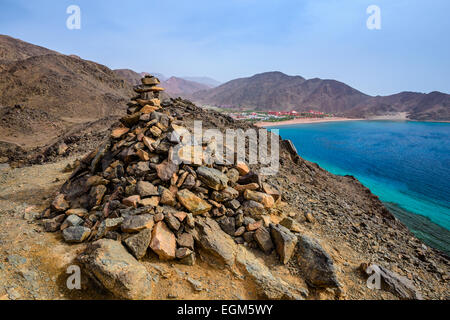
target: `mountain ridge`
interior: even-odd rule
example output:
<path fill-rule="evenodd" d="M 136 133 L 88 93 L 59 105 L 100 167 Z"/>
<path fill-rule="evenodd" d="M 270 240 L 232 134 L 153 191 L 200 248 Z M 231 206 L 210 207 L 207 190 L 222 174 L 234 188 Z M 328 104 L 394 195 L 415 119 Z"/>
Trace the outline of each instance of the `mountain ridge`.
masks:
<path fill-rule="evenodd" d="M 311 109 L 343 116 L 358 118 L 365 118 L 402 112 L 407 112 L 412 120 L 431 120 L 446 121 L 450 120 L 450 95 L 436 91 L 431 93 L 403 92 L 387 96 L 371 96 L 357 90 L 340 81 L 320 78 L 306 79 L 300 76 L 290 76 L 278 71 L 257 74 L 249 77 L 234 79 L 215 88 L 201 91 L 193 94 L 193 100 L 198 103 L 205 104 L 211 104 L 239 109 L 253 109 L 263 111 L 306 111 Z"/>

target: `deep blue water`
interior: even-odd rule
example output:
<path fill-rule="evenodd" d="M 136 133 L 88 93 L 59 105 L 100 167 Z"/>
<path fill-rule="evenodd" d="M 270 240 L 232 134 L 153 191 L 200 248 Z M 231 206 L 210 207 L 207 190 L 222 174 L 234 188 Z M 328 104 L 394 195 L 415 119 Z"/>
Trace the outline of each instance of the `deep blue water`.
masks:
<path fill-rule="evenodd" d="M 283 126 L 278 128 L 283 139 L 292 140 L 301 156 L 310 161 L 318 163 L 321 167 L 335 174 L 344 175 L 349 174 L 357 178 L 384 202 L 388 203 L 391 208 L 395 207 L 401 211 L 409 214 L 399 214 L 399 218 L 422 238 L 432 237 L 447 237 L 438 247 L 447 246 L 450 242 L 450 151 L 450 123 L 379 121 L 349 121 Z M 418 221 L 411 213 L 423 216 Z M 439 236 L 429 234 L 435 233 L 434 229 L 439 229 Z M 443 227 L 438 228 L 434 224 Z"/>

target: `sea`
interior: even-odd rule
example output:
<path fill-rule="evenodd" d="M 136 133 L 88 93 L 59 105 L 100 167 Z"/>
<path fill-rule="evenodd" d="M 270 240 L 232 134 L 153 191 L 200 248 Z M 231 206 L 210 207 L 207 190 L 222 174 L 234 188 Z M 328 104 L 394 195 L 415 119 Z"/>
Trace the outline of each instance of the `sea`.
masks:
<path fill-rule="evenodd" d="M 379 197 L 386 207 L 419 238 L 429 245 L 450 255 L 450 123 L 403 121 L 355 121 L 329 122 L 272 127 L 271 130 L 278 129 L 282 139 L 290 139 L 295 145 L 300 156 L 337 175 L 352 175 Z"/>

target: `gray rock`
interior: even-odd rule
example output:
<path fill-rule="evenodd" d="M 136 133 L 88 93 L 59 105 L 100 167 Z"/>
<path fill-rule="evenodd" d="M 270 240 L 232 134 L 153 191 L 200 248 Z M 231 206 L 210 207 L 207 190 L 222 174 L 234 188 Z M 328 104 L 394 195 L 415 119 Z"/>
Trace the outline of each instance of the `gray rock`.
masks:
<path fill-rule="evenodd" d="M 235 225 L 235 219 L 232 217 L 222 217 L 218 219 L 217 220 L 217 221 L 222 229 L 224 231 L 231 236 L 234 236 L 236 230 Z"/>
<path fill-rule="evenodd" d="M 305 236 L 299 236 L 298 247 L 298 265 L 307 283 L 314 287 L 319 287 L 323 288 L 328 287 L 334 287 L 336 288 L 340 286 L 336 276 L 334 265 L 332 258 L 321 246 L 317 241 Z"/>
<path fill-rule="evenodd" d="M 61 226 L 61 228 L 62 230 L 68 228 L 68 227 L 77 226 L 81 225 L 84 221 L 84 220 L 76 215 L 69 215 Z"/>
<path fill-rule="evenodd" d="M 180 247 L 184 247 L 194 250 L 194 240 L 192 235 L 188 233 L 182 233 L 182 234 L 178 236 L 177 241 L 178 246 Z"/>
<path fill-rule="evenodd" d="M 81 226 L 72 226 L 63 230 L 62 234 L 65 241 L 69 243 L 81 243 L 87 239 L 91 233 L 91 229 Z"/>
<path fill-rule="evenodd" d="M 296 236 L 291 233 L 288 229 L 280 225 L 270 224 L 271 234 L 273 241 L 275 244 L 276 250 L 280 257 L 281 263 L 285 264 L 289 261 L 293 254 L 298 240 Z"/>
<path fill-rule="evenodd" d="M 84 253 L 81 254 L 77 259 L 81 264 L 86 272 L 93 280 L 119 298 L 137 300 L 150 298 L 151 292 L 151 275 L 147 272 L 146 268 L 142 265 L 117 241 L 106 239 L 101 239 L 89 245 Z"/>
<path fill-rule="evenodd" d="M 156 187 L 152 184 L 150 182 L 144 181 L 139 181 L 136 185 L 136 190 L 141 197 L 142 198 L 154 196 L 159 196 L 159 193 L 157 187 Z"/>
<path fill-rule="evenodd" d="M 273 250 L 274 246 L 271 238 L 270 233 L 266 228 L 262 227 L 255 231 L 253 238 L 261 249 L 263 251 L 267 254 L 268 254 Z"/>
<path fill-rule="evenodd" d="M 217 191 L 223 190 L 227 187 L 228 181 L 229 180 L 227 176 L 221 172 L 213 168 L 203 167 L 199 167 L 197 170 L 197 174 L 200 180 L 204 183 L 209 187 Z"/>
<path fill-rule="evenodd" d="M 129 237 L 125 240 L 123 241 L 126 246 L 136 259 L 140 259 L 144 257 L 146 253 L 150 243 L 152 236 L 151 230 L 149 229 L 145 229 L 140 232 L 139 233 Z"/>
<path fill-rule="evenodd" d="M 411 281 L 405 277 L 401 276 L 396 273 L 376 264 L 372 264 L 365 271 L 367 275 L 371 275 L 374 271 L 378 273 L 380 277 L 381 288 L 392 293 L 397 296 L 401 299 L 405 299 L 412 300 L 410 299 L 418 300 L 422 300 L 423 298 L 421 294 L 415 287 Z M 370 272 L 369 270 L 374 270 Z"/>
<path fill-rule="evenodd" d="M 172 230 L 177 231 L 180 229 L 181 225 L 180 221 L 172 214 L 170 213 L 165 216 L 165 221 L 166 223 Z"/>

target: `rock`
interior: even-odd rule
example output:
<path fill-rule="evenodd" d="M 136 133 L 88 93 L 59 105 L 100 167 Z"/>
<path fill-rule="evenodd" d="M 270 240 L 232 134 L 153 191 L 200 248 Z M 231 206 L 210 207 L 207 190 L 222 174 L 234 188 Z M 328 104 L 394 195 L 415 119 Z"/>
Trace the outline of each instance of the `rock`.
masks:
<path fill-rule="evenodd" d="M 279 224 L 285 227 L 291 231 L 296 232 L 301 232 L 301 229 L 299 223 L 297 223 L 294 219 L 290 218 L 286 217 L 288 218 L 284 218 Z"/>
<path fill-rule="evenodd" d="M 274 276 L 265 264 L 251 252 L 242 246 L 237 246 L 236 263 L 244 272 L 245 277 L 250 279 L 255 283 L 258 295 L 261 299 L 280 299 L 301 300 L 302 297 L 300 292 L 301 288 L 294 287 L 290 285 L 282 279 Z"/>
<path fill-rule="evenodd" d="M 106 219 L 100 223 L 99 227 L 97 231 L 96 238 L 97 239 L 103 238 L 109 231 L 114 231 L 120 228 L 121 225 L 124 220 L 125 219 L 121 217 L 119 218 L 112 218 Z"/>
<path fill-rule="evenodd" d="M 48 232 L 55 232 L 60 229 L 60 227 L 65 218 L 65 215 L 63 214 L 61 215 L 55 217 L 55 218 L 43 220 L 42 223 L 45 231 Z"/>
<path fill-rule="evenodd" d="M 81 243 L 85 241 L 90 235 L 91 233 L 91 229 L 82 226 L 76 225 L 78 226 L 71 226 L 67 228 L 64 229 L 62 233 L 64 240 L 69 243 Z"/>
<path fill-rule="evenodd" d="M 170 213 L 165 216 L 165 221 L 167 225 L 171 229 L 175 231 L 177 231 L 180 229 L 181 225 L 180 221 L 172 214 Z"/>
<path fill-rule="evenodd" d="M 160 202 L 160 198 L 155 196 L 153 197 L 142 199 L 139 201 L 139 205 L 143 206 L 144 207 L 154 207 L 158 206 Z"/>
<path fill-rule="evenodd" d="M 184 264 L 185 265 L 192 266 L 194 265 L 196 260 L 196 256 L 195 253 L 186 248 L 181 248 L 182 252 L 183 251 L 182 255 L 184 255 L 184 257 L 180 259 L 180 263 Z M 187 249 L 187 251 L 185 253 L 183 249 Z"/>
<path fill-rule="evenodd" d="M 150 248 L 158 255 L 161 260 L 170 260 L 175 259 L 176 255 L 176 240 L 175 236 L 169 229 L 163 221 L 157 223 L 153 229 L 152 235 L 152 239 L 150 244 Z"/>
<path fill-rule="evenodd" d="M 187 215 L 187 213 L 182 211 L 176 211 L 178 212 L 174 212 L 173 215 L 181 222 L 182 222 L 186 219 Z"/>
<path fill-rule="evenodd" d="M 190 191 L 186 189 L 185 189 L 178 191 L 177 196 L 178 201 L 188 210 L 193 214 L 196 215 L 202 214 L 207 212 L 211 210 L 212 206 L 211 204 L 200 198 Z"/>
<path fill-rule="evenodd" d="M 263 226 L 263 224 L 262 220 L 259 220 L 259 221 L 251 223 L 248 223 L 246 227 L 247 231 L 253 231 L 257 230 Z"/>
<path fill-rule="evenodd" d="M 240 185 L 238 184 L 234 186 L 234 189 L 238 191 L 239 193 L 243 193 L 246 190 L 257 190 L 259 189 L 259 185 L 256 183 L 249 183 L 251 184 Z"/>
<path fill-rule="evenodd" d="M 196 233 L 194 237 L 198 246 L 201 250 L 201 254 L 214 266 L 233 266 L 235 257 L 236 245 L 230 236 L 224 232 L 215 220 L 208 218 L 203 218 L 197 218 L 196 229 L 195 228 Z"/>
<path fill-rule="evenodd" d="M 228 178 L 226 175 L 219 171 L 213 168 L 203 167 L 199 167 L 197 170 L 197 174 L 200 180 L 206 185 L 210 188 L 215 190 L 218 191 L 222 190 L 226 188 L 228 183 Z"/>
<path fill-rule="evenodd" d="M 141 200 L 139 195 L 133 195 L 135 196 L 131 196 L 124 199 L 122 201 L 123 204 L 129 207 L 132 207 L 137 208 L 138 204 L 140 201 Z"/>
<path fill-rule="evenodd" d="M 233 188 L 229 187 L 226 187 L 225 189 L 219 192 L 218 191 L 214 191 L 211 195 L 211 199 L 215 201 L 220 202 L 230 201 L 237 198 L 239 196 L 239 192 Z"/>
<path fill-rule="evenodd" d="M 178 236 L 177 241 L 178 246 L 181 247 L 190 248 L 188 249 L 194 250 L 194 240 L 192 235 L 188 233 L 182 233 L 182 234 Z"/>
<path fill-rule="evenodd" d="M 333 287 L 337 288 L 340 286 L 336 276 L 334 265 L 332 258 L 321 246 L 317 241 L 305 236 L 299 236 L 298 240 L 298 265 L 307 283 L 314 287 L 319 287 L 323 288 L 328 287 Z"/>
<path fill-rule="evenodd" d="M 370 264 L 369 268 L 365 268 L 364 272 L 369 276 L 374 272 L 378 273 L 380 277 L 380 282 L 381 288 L 392 293 L 401 299 L 416 300 L 422 300 L 423 298 L 420 292 L 416 289 L 411 280 L 385 268 L 381 266 L 374 264 Z"/>
<path fill-rule="evenodd" d="M 243 176 L 241 176 L 238 181 L 239 184 L 243 185 L 255 183 L 259 186 L 257 187 L 261 186 L 261 177 L 257 174 L 253 172 L 251 172 Z"/>
<path fill-rule="evenodd" d="M 122 136 L 130 131 L 130 129 L 125 127 L 119 127 L 121 128 L 117 128 L 113 130 L 112 129 L 111 137 L 114 139 L 118 139 L 122 137 Z"/>
<path fill-rule="evenodd" d="M 247 175 L 250 171 L 249 167 L 244 163 L 243 162 L 239 162 L 236 164 L 236 168 L 241 176 L 243 176 Z"/>
<path fill-rule="evenodd" d="M 274 198 L 275 202 L 281 200 L 281 194 L 279 190 L 278 190 L 274 187 L 266 183 L 262 183 L 262 188 L 264 192 L 270 195 Z"/>
<path fill-rule="evenodd" d="M 240 208 L 241 204 L 238 200 L 234 199 L 234 200 L 229 201 L 224 205 L 228 208 L 231 208 L 232 210 L 236 210 Z"/>
<path fill-rule="evenodd" d="M 156 169 L 158 177 L 163 181 L 168 181 L 172 178 L 173 174 L 177 172 L 178 170 L 178 165 L 170 161 L 166 160 L 160 164 L 156 166 Z"/>
<path fill-rule="evenodd" d="M 306 212 L 305 214 L 305 218 L 307 222 L 312 223 L 316 222 L 315 221 L 315 219 L 311 212 Z"/>
<path fill-rule="evenodd" d="M 58 155 L 62 155 L 66 153 L 65 152 L 68 150 L 68 146 L 64 143 L 62 143 L 58 146 L 57 151 Z"/>
<path fill-rule="evenodd" d="M 194 290 L 198 292 L 203 290 L 201 282 L 193 279 L 189 277 L 188 276 L 187 280 L 192 286 Z"/>
<path fill-rule="evenodd" d="M 245 190 L 244 193 L 244 198 L 248 200 L 252 200 L 262 204 L 265 208 L 272 208 L 274 205 L 274 198 L 271 196 L 265 193 L 258 192 L 250 190 Z"/>
<path fill-rule="evenodd" d="M 80 217 L 83 217 L 87 215 L 88 213 L 89 212 L 85 209 L 84 209 L 78 208 L 80 209 L 70 209 L 65 212 L 65 214 L 69 216 L 70 215 L 76 215 Z"/>
<path fill-rule="evenodd" d="M 217 219 L 217 221 L 222 229 L 224 231 L 231 236 L 234 236 L 235 234 L 236 229 L 235 228 L 235 219 L 232 217 L 223 217 L 219 219 Z"/>
<path fill-rule="evenodd" d="M 229 170 L 228 170 L 226 174 L 230 182 L 234 184 L 239 180 L 239 171 L 233 168 Z"/>
<path fill-rule="evenodd" d="M 286 228 L 280 225 L 270 224 L 270 230 L 273 241 L 275 243 L 275 247 L 277 252 L 280 257 L 280 259 L 283 264 L 287 264 L 293 254 L 298 240 L 296 236 L 295 236 Z"/>
<path fill-rule="evenodd" d="M 136 185 L 136 190 L 141 197 L 142 198 L 155 196 L 159 196 L 159 194 L 158 190 L 152 183 L 145 181 L 139 181 Z"/>
<path fill-rule="evenodd" d="M 150 298 L 152 285 L 151 281 L 151 277 L 144 266 L 139 263 L 133 256 L 129 254 L 123 246 L 117 241 L 106 239 L 101 239 L 89 245 L 84 253 L 81 254 L 77 259 L 82 265 L 87 273 L 93 280 L 119 298 L 137 300 Z"/>
<path fill-rule="evenodd" d="M 175 206 L 176 204 L 176 198 L 174 194 L 168 189 L 161 186 L 159 186 L 158 189 L 160 196 L 160 203 L 164 205 Z"/>
<path fill-rule="evenodd" d="M 124 243 L 136 259 L 140 259 L 144 257 L 146 253 L 150 243 L 152 236 L 152 234 L 151 229 L 145 229 L 140 232 L 139 233 L 127 238 L 124 242 Z"/>
<path fill-rule="evenodd" d="M 242 227 L 239 227 L 236 231 L 234 235 L 235 237 L 239 237 L 243 235 L 245 233 L 246 229 L 244 226 L 240 226 Z"/>
<path fill-rule="evenodd" d="M 69 215 L 65 220 L 61 226 L 60 229 L 63 230 L 69 227 L 81 225 L 84 221 L 83 219 L 76 215 Z"/>
<path fill-rule="evenodd" d="M 158 78 L 154 77 L 147 77 L 147 76 L 141 79 L 142 84 L 147 85 L 156 85 L 160 84 L 160 82 Z"/>
<path fill-rule="evenodd" d="M 244 212 L 253 215 L 260 215 L 265 213 L 265 209 L 264 205 L 258 202 L 251 200 L 247 201 L 246 201 L 243 203 L 241 208 L 242 208 Z"/>
<path fill-rule="evenodd" d="M 102 202 L 104 195 L 107 190 L 106 186 L 102 185 L 96 185 L 98 186 L 93 186 L 90 191 L 89 198 L 90 196 L 90 206 L 92 207 L 99 206 Z"/>
<path fill-rule="evenodd" d="M 65 211 L 70 208 L 70 207 L 69 203 L 65 200 L 65 198 L 63 194 L 58 194 L 52 203 L 52 205 L 51 206 L 54 211 L 60 212 Z"/>
<path fill-rule="evenodd" d="M 271 238 L 270 233 L 266 228 L 262 227 L 255 231 L 253 238 L 261 249 L 261 250 L 267 254 L 268 254 L 273 250 L 274 246 Z"/>
<path fill-rule="evenodd" d="M 188 248 L 184 247 L 176 250 L 176 258 L 178 259 L 182 259 L 193 253 L 193 251 Z"/>
<path fill-rule="evenodd" d="M 121 225 L 121 230 L 126 233 L 133 233 L 138 232 L 145 229 L 150 229 L 151 231 L 154 225 L 154 220 L 152 215 L 148 214 L 142 214 L 144 215 L 131 216 L 126 218 Z"/>

